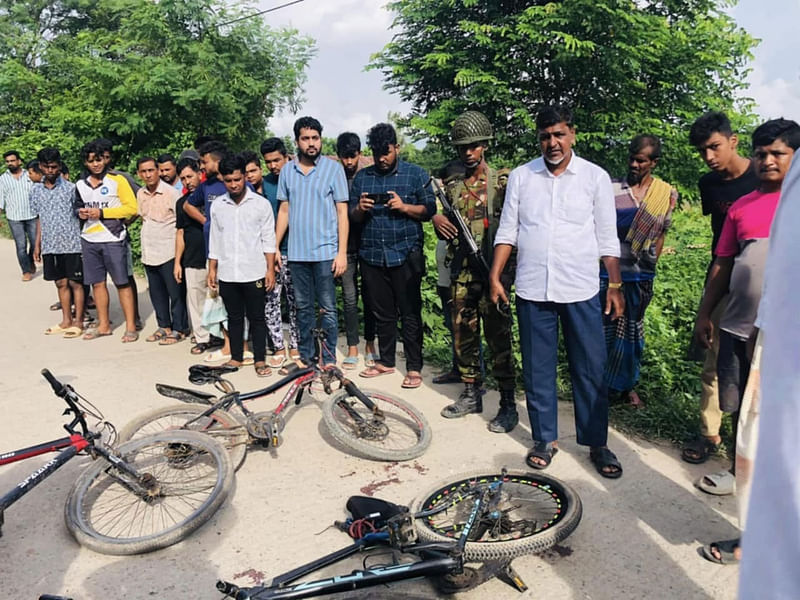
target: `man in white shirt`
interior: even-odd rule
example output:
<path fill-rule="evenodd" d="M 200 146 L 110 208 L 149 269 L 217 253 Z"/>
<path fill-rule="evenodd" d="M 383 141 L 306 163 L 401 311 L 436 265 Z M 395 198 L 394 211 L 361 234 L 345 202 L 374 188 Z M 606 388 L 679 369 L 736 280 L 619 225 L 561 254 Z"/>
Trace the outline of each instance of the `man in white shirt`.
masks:
<path fill-rule="evenodd" d="M 577 443 L 590 447 L 590 459 L 603 477 L 619 478 L 623 469 L 614 454 L 607 448 L 608 400 L 603 378 L 606 356 L 603 326 L 603 312 L 599 299 L 598 258 L 603 259 L 610 281 L 604 313 L 614 319 L 622 315 L 624 308 L 618 259 L 620 251 L 616 228 L 616 217 L 611 179 L 602 168 L 575 155 L 571 148 L 575 139 L 572 113 L 565 105 L 555 105 L 541 109 L 536 118 L 542 156 L 512 171 L 509 177 L 504 205 L 495 241 L 494 259 L 490 276 L 492 302 L 509 301 L 499 278 L 514 246 L 519 250 L 515 286 L 526 397 L 534 444 L 526 457 L 527 466 L 537 469 L 547 468 L 558 449 L 556 375 L 559 320 L 563 329 L 573 390 Z"/>
<path fill-rule="evenodd" d="M 255 371 L 260 376 L 267 376 L 272 373 L 266 362 L 265 292 L 271 290 L 275 284 L 274 265 L 276 244 L 273 212 L 269 201 L 248 188 L 245 181 L 246 166 L 243 157 L 228 154 L 219 162 L 219 172 L 228 193 L 216 199 L 210 208 L 208 287 L 214 290 L 218 288 L 228 314 L 228 327 L 232 358 L 226 365 L 241 366 L 243 361 L 244 341 L 244 319 L 246 315 L 251 328 Z"/>

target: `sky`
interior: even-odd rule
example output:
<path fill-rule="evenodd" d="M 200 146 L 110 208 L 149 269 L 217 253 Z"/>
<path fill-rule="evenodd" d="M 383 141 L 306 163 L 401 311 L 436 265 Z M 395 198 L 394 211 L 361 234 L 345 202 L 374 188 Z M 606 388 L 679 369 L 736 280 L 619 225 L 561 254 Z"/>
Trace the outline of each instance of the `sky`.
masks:
<path fill-rule="evenodd" d="M 342 131 L 354 131 L 363 138 L 368 128 L 378 122 L 386 120 L 389 112 L 407 112 L 408 108 L 394 95 L 383 89 L 381 72 L 364 70 L 371 56 L 391 40 L 391 14 L 383 7 L 386 0 L 305 0 L 299 4 L 269 13 L 266 17 L 272 28 L 291 27 L 316 40 L 317 52 L 308 69 L 304 95 L 306 100 L 296 115 L 289 113 L 276 114 L 270 121 L 269 128 L 278 135 L 291 134 L 293 120 L 302 115 L 316 116 L 323 124 L 323 135 L 335 137 Z M 800 120 L 800 39 L 795 30 L 800 20 L 800 0 L 741 0 L 730 12 L 740 26 L 762 42 L 755 50 L 752 71 L 748 77 L 749 89 L 743 94 L 755 100 L 757 113 L 765 119 L 783 116 Z M 268 8 L 282 4 L 287 0 L 259 0 L 259 7 Z"/>

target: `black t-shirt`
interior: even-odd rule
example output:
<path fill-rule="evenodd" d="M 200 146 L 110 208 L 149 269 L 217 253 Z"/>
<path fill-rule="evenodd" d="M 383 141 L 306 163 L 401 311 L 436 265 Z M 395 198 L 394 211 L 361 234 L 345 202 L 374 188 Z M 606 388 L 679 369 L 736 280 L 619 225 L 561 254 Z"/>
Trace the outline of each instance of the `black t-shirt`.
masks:
<path fill-rule="evenodd" d="M 706 174 L 701 177 L 698 184 L 700 192 L 703 214 L 711 216 L 711 226 L 713 235 L 712 248 L 712 253 L 714 252 L 720 236 L 728 209 L 736 200 L 758 188 L 760 182 L 755 172 L 752 160 L 746 172 L 735 179 L 726 180 L 717 172 L 713 171 Z"/>
<path fill-rule="evenodd" d="M 176 229 L 183 229 L 185 249 L 181 261 L 181 266 L 185 268 L 191 268 L 202 269 L 206 267 L 206 258 L 205 241 L 203 225 L 194 220 L 185 213 L 183 206 L 190 194 L 186 194 L 177 201 L 175 210 L 176 218 Z"/>

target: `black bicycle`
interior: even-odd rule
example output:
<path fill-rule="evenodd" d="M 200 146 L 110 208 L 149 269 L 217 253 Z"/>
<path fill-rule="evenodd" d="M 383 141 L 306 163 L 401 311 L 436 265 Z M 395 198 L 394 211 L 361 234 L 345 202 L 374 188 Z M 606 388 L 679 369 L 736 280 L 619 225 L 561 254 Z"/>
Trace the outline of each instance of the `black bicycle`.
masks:
<path fill-rule="evenodd" d="M 92 404 L 78 394 L 73 388 L 59 381 L 45 368 L 41 373 L 52 386 L 54 393 L 67 403 L 66 415 L 71 415 L 71 421 L 64 426 L 69 436 L 30 447 L 0 454 L 0 466 L 59 450 L 58 455 L 35 471 L 0 499 L 0 527 L 6 509 L 79 453 L 89 455 L 95 461 L 78 476 L 67 498 L 65 516 L 68 529 L 79 543 L 97 552 L 119 555 L 149 552 L 178 542 L 207 521 L 223 503 L 233 483 L 234 470 L 225 448 L 210 437 L 191 431 L 167 431 L 114 447 L 115 430 Z M 93 430 L 87 425 L 86 418 L 97 418 L 98 426 Z"/>
<path fill-rule="evenodd" d="M 504 577 L 521 592 L 527 588 L 511 566 L 511 560 L 522 555 L 541 552 L 562 541 L 574 531 L 582 517 L 582 504 L 576 492 L 555 478 L 539 473 L 508 472 L 504 469 L 498 473 L 474 474 L 452 477 L 433 486 L 413 504 L 410 511 L 393 511 L 380 530 L 359 535 L 353 544 L 273 578 L 264 585 L 244 588 L 228 581 L 217 581 L 217 589 L 228 597 L 243 600 L 299 599 L 347 591 L 425 576 L 437 577 L 442 594 L 471 589 L 495 574 Z M 364 560 L 364 569 L 318 580 L 298 582 L 303 577 L 362 551 L 379 547 L 391 549 L 392 563 L 386 564 L 386 552 L 376 555 L 383 563 L 368 567 L 369 554 Z M 466 567 L 464 563 L 482 563 L 478 569 Z M 355 524 L 348 523 L 351 534 Z M 369 518 L 381 514 L 376 510 Z"/>
<path fill-rule="evenodd" d="M 285 424 L 284 413 L 291 403 L 299 405 L 306 393 L 313 395 L 315 387 L 321 387 L 326 396 L 322 404 L 323 419 L 331 435 L 344 446 L 366 458 L 384 461 L 406 461 L 420 456 L 431 443 L 431 430 L 424 416 L 410 404 L 390 394 L 375 390 L 362 390 L 335 365 L 321 366 L 316 364 L 305 368 L 294 368 L 285 376 L 267 387 L 242 394 L 224 377 L 238 367 L 195 365 L 189 368 L 189 380 L 197 385 L 211 383 L 224 394 L 221 398 L 195 390 L 156 383 L 158 393 L 185 403 L 157 409 L 141 415 L 126 425 L 119 434 L 122 440 L 134 439 L 160 431 L 180 429 L 204 432 L 218 438 L 228 449 L 236 469 L 243 463 L 248 443 L 274 448 L 280 445 Z M 272 411 L 252 412 L 244 405 L 245 401 L 268 395 L 290 384 L 282 400 Z M 315 330 L 314 335 L 318 349 L 324 347 L 323 331 Z M 230 411 L 234 406 L 238 407 L 240 415 Z"/>

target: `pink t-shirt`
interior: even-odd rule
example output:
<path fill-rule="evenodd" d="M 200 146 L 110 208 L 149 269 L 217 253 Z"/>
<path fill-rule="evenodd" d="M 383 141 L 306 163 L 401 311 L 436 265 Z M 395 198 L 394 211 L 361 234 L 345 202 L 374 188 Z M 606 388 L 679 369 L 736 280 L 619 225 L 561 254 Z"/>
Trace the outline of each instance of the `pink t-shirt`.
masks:
<path fill-rule="evenodd" d="M 771 225 L 780 199 L 780 191 L 776 192 L 764 193 L 756 190 L 740 198 L 729 208 L 715 254 L 722 257 L 737 256 L 741 250 L 741 241 L 769 238 Z"/>

